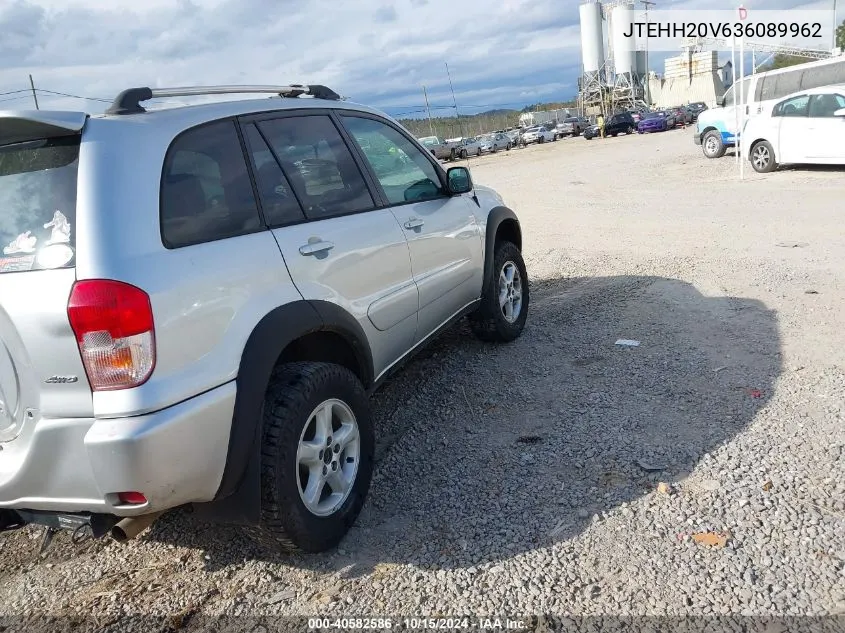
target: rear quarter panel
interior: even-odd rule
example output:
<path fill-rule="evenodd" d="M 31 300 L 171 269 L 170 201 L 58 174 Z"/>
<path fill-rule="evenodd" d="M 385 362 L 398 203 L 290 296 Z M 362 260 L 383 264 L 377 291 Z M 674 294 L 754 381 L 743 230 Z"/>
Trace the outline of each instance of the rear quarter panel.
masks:
<path fill-rule="evenodd" d="M 149 293 L 154 315 L 156 346 L 156 366 L 148 382 L 131 390 L 94 393 L 94 414 L 100 418 L 136 415 L 164 408 L 229 382 L 236 377 L 243 348 L 256 323 L 274 307 L 302 298 L 293 285 L 273 235 L 268 231 L 171 250 L 163 246 L 159 225 L 159 202 L 161 171 L 167 147 L 182 127 L 149 124 L 140 116 L 132 120 L 90 119 L 84 138 L 82 160 L 88 165 L 79 189 L 77 279 L 107 278 L 131 283 Z"/>

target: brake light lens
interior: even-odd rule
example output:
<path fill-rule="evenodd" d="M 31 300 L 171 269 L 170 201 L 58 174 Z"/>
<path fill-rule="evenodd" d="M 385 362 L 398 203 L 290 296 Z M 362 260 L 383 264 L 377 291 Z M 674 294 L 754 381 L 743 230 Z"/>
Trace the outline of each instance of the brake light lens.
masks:
<path fill-rule="evenodd" d="M 68 317 L 76 338 L 89 381 L 93 390 L 102 391 L 126 389 L 141 385 L 150 377 L 155 364 L 155 344 L 153 316 L 149 296 L 137 287 L 121 282 L 110 280 L 85 280 L 74 283 L 68 305 Z"/>

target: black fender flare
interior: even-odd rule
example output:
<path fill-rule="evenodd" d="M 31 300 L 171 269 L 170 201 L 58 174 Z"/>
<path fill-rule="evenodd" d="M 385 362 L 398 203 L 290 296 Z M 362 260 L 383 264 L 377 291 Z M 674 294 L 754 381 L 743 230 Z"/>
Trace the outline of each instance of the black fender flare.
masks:
<path fill-rule="evenodd" d="M 213 518 L 235 523 L 256 523 L 260 513 L 260 463 L 262 428 L 261 422 L 264 399 L 273 369 L 282 353 L 289 344 L 305 335 L 320 331 L 330 331 L 340 335 L 349 342 L 355 354 L 365 388 L 373 383 L 373 360 L 365 333 L 353 316 L 337 305 L 326 301 L 311 301 L 301 300 L 275 308 L 265 315 L 257 324 L 248 338 L 241 356 L 236 383 L 237 389 L 225 468 L 215 499 L 211 504 L 200 504 L 197 508 L 200 512 L 209 511 Z"/>
<path fill-rule="evenodd" d="M 490 212 L 487 217 L 485 236 L 484 279 L 485 281 L 492 279 L 494 253 L 497 234 L 502 224 L 512 222 L 515 226 L 517 238 L 517 245 L 521 251 L 522 245 L 522 233 L 519 221 L 514 211 L 505 206 L 496 206 Z"/>

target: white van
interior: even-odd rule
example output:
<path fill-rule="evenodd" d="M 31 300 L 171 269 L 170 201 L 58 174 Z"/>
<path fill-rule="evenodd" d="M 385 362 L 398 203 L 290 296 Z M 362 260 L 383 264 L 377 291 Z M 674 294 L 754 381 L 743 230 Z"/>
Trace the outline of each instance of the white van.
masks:
<path fill-rule="evenodd" d="M 772 106 L 785 96 L 804 90 L 825 86 L 845 83 L 845 55 L 806 63 L 747 76 L 730 87 L 715 108 L 702 112 L 697 119 L 694 135 L 694 142 L 702 147 L 704 155 L 709 158 L 718 158 L 723 156 L 728 148 L 735 146 L 737 139 L 737 127 L 740 117 L 736 96 L 741 85 L 746 118 L 750 118 L 771 110 Z"/>

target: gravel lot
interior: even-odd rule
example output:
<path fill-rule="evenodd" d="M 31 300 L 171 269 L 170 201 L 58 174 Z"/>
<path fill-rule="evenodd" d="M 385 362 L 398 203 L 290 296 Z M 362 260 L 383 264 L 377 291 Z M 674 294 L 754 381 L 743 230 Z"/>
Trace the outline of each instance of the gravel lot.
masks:
<path fill-rule="evenodd" d="M 476 181 L 496 187 L 521 217 L 533 299 L 524 337 L 503 348 L 479 343 L 459 324 L 373 398 L 381 444 L 370 499 L 357 525 L 336 553 L 307 557 L 267 556 L 235 529 L 210 528 L 183 514 L 168 515 L 129 546 L 105 541 L 75 546 L 62 534 L 43 558 L 36 556 L 41 531 L 25 530 L 0 537 L 0 613 L 96 615 L 102 625 L 128 614 L 333 615 L 531 614 L 588 615 L 845 614 L 845 280 L 844 181 L 842 170 L 802 168 L 739 180 L 733 156 L 709 162 L 692 142 L 690 130 L 585 142 L 581 137 L 469 160 Z M 185 630 L 201 630 L 201 616 L 180 621 Z M 640 347 L 615 346 L 616 339 L 638 339 Z"/>

